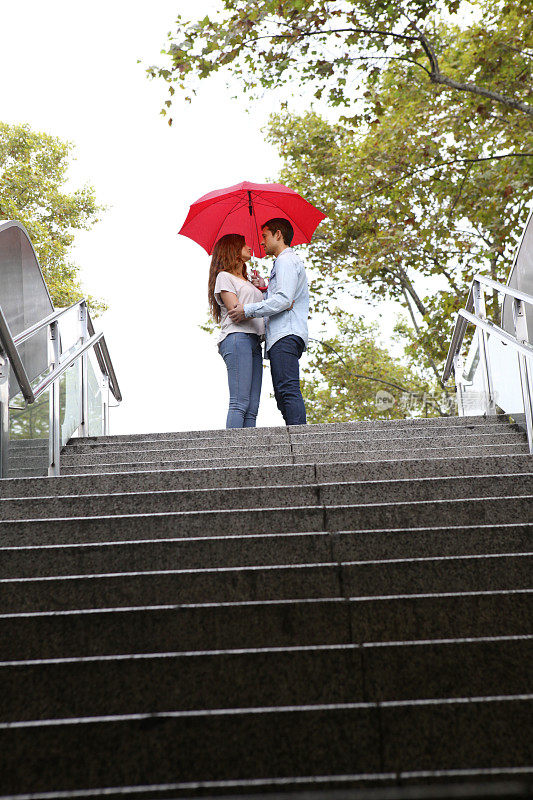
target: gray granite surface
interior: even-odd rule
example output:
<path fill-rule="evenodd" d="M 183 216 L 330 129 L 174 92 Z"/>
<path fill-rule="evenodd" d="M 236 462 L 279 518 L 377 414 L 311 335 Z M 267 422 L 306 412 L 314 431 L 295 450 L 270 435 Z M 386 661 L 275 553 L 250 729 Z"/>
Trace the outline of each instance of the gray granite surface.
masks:
<path fill-rule="evenodd" d="M 530 582 L 533 521 L 532 463 L 523 434 L 503 419 L 477 417 L 363 422 L 244 430 L 166 433 L 73 440 L 63 454 L 64 477 L 0 481 L 0 795 L 69 790 L 80 800 L 93 788 L 115 787 L 116 794 L 131 797 L 130 784 L 177 782 L 176 792 L 137 793 L 136 800 L 183 798 L 187 781 L 215 780 L 218 793 L 226 791 L 220 781 L 243 780 L 242 791 L 298 778 L 312 786 L 313 775 L 336 787 L 344 775 L 351 784 L 372 785 L 406 773 L 438 782 L 438 770 L 524 769 L 532 760 L 524 732 L 531 718 L 530 686 L 533 593 Z M 28 471 L 40 445 L 29 442 L 18 449 L 19 469 Z"/>

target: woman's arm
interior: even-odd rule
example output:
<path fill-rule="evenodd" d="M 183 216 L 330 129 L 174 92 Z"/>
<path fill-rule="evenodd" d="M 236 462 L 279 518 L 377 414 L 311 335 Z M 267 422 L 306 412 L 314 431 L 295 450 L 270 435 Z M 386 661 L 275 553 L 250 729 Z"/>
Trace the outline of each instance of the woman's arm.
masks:
<path fill-rule="evenodd" d="M 238 303 L 237 297 L 235 293 L 228 291 L 223 290 L 220 293 L 221 298 L 225 306 L 228 311 L 232 310 Z"/>

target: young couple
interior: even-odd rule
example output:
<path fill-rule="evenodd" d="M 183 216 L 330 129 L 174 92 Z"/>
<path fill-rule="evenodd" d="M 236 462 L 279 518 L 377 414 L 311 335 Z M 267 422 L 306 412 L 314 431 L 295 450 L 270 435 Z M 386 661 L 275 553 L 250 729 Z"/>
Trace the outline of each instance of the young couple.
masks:
<path fill-rule="evenodd" d="M 290 246 L 294 235 L 292 226 L 288 220 L 275 217 L 262 226 L 262 246 L 266 254 L 275 258 L 268 286 L 257 274 L 250 280 L 247 269 L 252 253 L 242 234 L 227 234 L 217 241 L 213 251 L 208 286 L 209 305 L 213 318 L 221 326 L 218 347 L 227 367 L 230 398 L 226 428 L 255 427 L 260 398 L 262 378 L 262 359 L 261 340 L 266 339 L 266 354 L 270 362 L 273 385 L 277 405 L 287 425 L 306 424 L 306 412 L 299 381 L 299 360 L 308 343 L 307 321 L 309 309 L 308 285 L 304 264 L 298 255 Z"/>

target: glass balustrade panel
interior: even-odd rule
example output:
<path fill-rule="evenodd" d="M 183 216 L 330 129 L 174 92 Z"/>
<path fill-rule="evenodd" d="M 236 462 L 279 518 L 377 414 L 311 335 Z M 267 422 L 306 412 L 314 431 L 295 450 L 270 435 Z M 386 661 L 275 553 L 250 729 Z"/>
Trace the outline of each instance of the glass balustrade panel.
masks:
<path fill-rule="evenodd" d="M 102 436 L 104 433 L 104 424 L 103 419 L 104 403 L 108 401 L 105 396 L 108 392 L 103 388 L 102 375 L 93 347 L 88 353 L 88 433 L 90 437 Z"/>
<path fill-rule="evenodd" d="M 60 442 L 63 447 L 78 429 L 82 421 L 82 392 L 81 363 L 79 359 L 62 375 L 59 382 L 60 390 Z M 62 315 L 59 320 L 60 348 L 60 363 L 64 362 L 80 345 L 82 340 L 82 330 L 79 307 L 75 307 Z"/>
<path fill-rule="evenodd" d="M 50 391 L 47 390 L 32 404 L 26 406 L 21 392 L 10 400 L 9 425 L 8 470 L 7 477 L 23 477 L 44 476 L 48 475 L 51 430 L 50 429 Z M 34 387 L 41 377 L 31 383 Z"/>
<path fill-rule="evenodd" d="M 502 411 L 519 420 L 524 417 L 524 408 L 519 358 L 518 354 L 512 347 L 489 335 L 488 340 L 488 355 L 492 377 L 494 400 L 498 411 Z"/>
<path fill-rule="evenodd" d="M 60 351 L 61 353 L 60 360 L 63 361 L 78 347 L 81 342 L 82 334 L 82 330 L 80 318 L 80 308 L 76 307 L 66 312 L 58 319 L 60 338 Z"/>
<path fill-rule="evenodd" d="M 497 413 L 505 413 L 520 421 L 524 418 L 524 409 L 519 360 L 518 354 L 511 346 L 504 343 L 494 336 L 487 334 L 487 353 L 495 403 Z M 480 415 L 486 412 L 484 380 L 480 352 L 478 335 L 476 335 L 470 348 L 461 378 L 464 415 Z"/>
<path fill-rule="evenodd" d="M 480 358 L 479 340 L 477 334 L 473 338 L 466 358 L 463 372 L 460 378 L 460 384 L 462 399 L 463 414 L 466 416 L 475 416 L 484 414 L 486 409 L 483 375 Z"/>
<path fill-rule="evenodd" d="M 77 430 L 82 422 L 81 379 L 81 362 L 79 358 L 74 364 L 70 366 L 60 379 L 60 436 L 61 446 L 66 445 L 69 440 Z"/>

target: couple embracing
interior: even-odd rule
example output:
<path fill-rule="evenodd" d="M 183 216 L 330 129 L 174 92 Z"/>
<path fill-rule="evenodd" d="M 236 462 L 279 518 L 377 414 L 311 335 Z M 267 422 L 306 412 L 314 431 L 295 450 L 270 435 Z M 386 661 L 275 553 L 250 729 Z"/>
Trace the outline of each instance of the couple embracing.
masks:
<path fill-rule="evenodd" d="M 213 249 L 208 288 L 210 310 L 214 320 L 221 325 L 218 346 L 227 368 L 230 397 L 226 428 L 255 427 L 260 398 L 262 378 L 262 342 L 264 338 L 266 356 L 270 361 L 272 380 L 277 405 L 287 425 L 306 424 L 306 412 L 299 381 L 299 360 L 308 343 L 307 323 L 309 308 L 308 284 L 304 264 L 296 252 L 291 248 L 294 232 L 288 219 L 274 218 L 262 225 L 262 244 L 265 254 L 275 258 L 268 286 L 258 274 L 248 275 L 247 265 L 253 255 L 242 234 L 231 233 L 221 237 Z"/>

